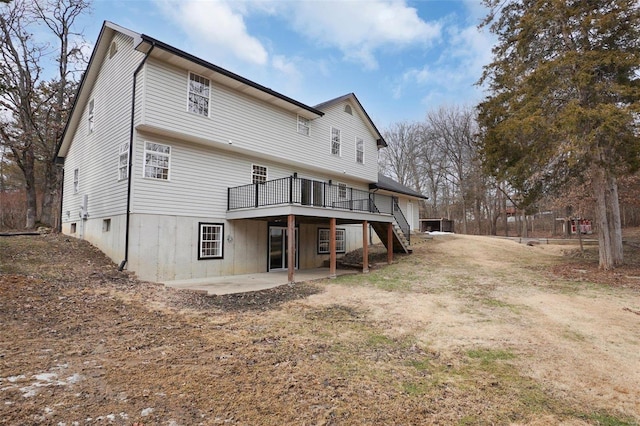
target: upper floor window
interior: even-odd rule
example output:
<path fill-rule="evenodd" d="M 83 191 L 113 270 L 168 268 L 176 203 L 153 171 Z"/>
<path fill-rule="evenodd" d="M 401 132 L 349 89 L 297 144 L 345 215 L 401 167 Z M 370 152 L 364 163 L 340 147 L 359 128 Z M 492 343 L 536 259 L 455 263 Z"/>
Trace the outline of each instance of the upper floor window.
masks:
<path fill-rule="evenodd" d="M 171 146 L 149 142 L 145 142 L 144 155 L 144 177 L 165 180 L 169 180 L 170 156 Z"/>
<path fill-rule="evenodd" d="M 340 156 L 341 152 L 341 130 L 333 127 L 331 129 L 331 154 Z"/>
<path fill-rule="evenodd" d="M 267 167 L 253 164 L 255 165 L 252 165 L 252 182 L 253 184 L 260 183 L 265 183 L 267 180 Z"/>
<path fill-rule="evenodd" d="M 121 144 L 119 148 L 118 169 L 118 180 L 123 180 L 128 178 L 129 149 L 129 144 L 130 143 L 126 142 Z"/>
<path fill-rule="evenodd" d="M 94 108 L 95 104 L 93 99 L 91 99 L 89 103 L 88 112 L 88 130 L 91 134 L 94 130 Z"/>
<path fill-rule="evenodd" d="M 77 167 L 75 170 L 74 168 L 73 183 L 73 189 L 74 193 L 78 193 L 79 191 L 79 170 Z"/>
<path fill-rule="evenodd" d="M 297 132 L 306 136 L 309 136 L 310 132 L 310 120 L 304 117 L 302 117 L 298 115 L 297 120 Z"/>
<path fill-rule="evenodd" d="M 360 164 L 364 164 L 364 142 L 362 138 L 356 137 L 356 162 Z"/>
<path fill-rule="evenodd" d="M 205 116 L 209 115 L 210 85 L 209 79 L 203 77 L 189 72 L 189 82 L 188 105 L 188 111 Z"/>

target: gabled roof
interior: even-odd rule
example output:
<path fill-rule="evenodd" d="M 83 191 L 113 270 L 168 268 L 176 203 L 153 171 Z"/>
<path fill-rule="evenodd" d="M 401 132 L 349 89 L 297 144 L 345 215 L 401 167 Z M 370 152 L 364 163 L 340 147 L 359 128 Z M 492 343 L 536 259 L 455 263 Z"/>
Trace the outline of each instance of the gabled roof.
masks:
<path fill-rule="evenodd" d="M 429 198 L 420 193 L 406 186 L 401 184 L 390 178 L 386 176 L 381 173 L 378 173 L 378 182 L 370 184 L 370 189 L 378 189 L 385 190 L 424 199 L 428 199 Z"/>
<path fill-rule="evenodd" d="M 315 106 L 316 109 L 321 110 L 334 105 L 342 102 L 351 100 L 354 105 L 358 108 L 362 116 L 366 119 L 367 123 L 371 130 L 377 137 L 377 142 L 378 148 L 387 147 L 387 144 L 383 137 L 373 122 L 368 114 L 359 101 L 354 93 L 350 93 L 324 102 L 323 102 Z"/>

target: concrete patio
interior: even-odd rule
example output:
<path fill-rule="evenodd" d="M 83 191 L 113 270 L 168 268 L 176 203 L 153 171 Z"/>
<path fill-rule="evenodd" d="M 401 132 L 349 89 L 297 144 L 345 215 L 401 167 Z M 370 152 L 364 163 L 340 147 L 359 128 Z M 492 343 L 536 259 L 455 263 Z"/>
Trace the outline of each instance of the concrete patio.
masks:
<path fill-rule="evenodd" d="M 288 272 L 286 270 L 272 272 L 216 277 L 212 277 L 197 279 L 166 281 L 162 283 L 169 287 L 180 289 L 206 291 L 208 295 L 219 295 L 257 291 L 264 290 L 280 286 L 288 283 Z M 329 268 L 315 268 L 317 269 L 296 270 L 294 278 L 295 282 L 303 282 L 329 278 Z M 336 275 L 356 274 L 361 271 L 348 269 L 336 269 Z"/>

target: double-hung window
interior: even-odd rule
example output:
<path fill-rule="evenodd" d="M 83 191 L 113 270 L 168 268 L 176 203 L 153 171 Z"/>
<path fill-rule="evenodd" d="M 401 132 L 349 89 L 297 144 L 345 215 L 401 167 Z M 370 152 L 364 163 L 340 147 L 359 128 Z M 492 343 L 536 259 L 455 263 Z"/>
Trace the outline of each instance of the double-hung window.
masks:
<path fill-rule="evenodd" d="M 347 187 L 345 183 L 337 183 L 338 189 L 338 195 L 340 199 L 346 199 L 347 197 Z"/>
<path fill-rule="evenodd" d="M 333 127 L 331 129 L 331 154 L 334 155 L 340 156 L 341 152 L 341 130 Z"/>
<path fill-rule="evenodd" d="M 126 142 L 121 144 L 119 148 L 118 169 L 118 180 L 123 180 L 128 178 L 129 149 L 129 144 L 130 143 Z"/>
<path fill-rule="evenodd" d="M 163 180 L 169 180 L 170 160 L 170 154 L 171 148 L 170 146 L 151 142 L 145 142 L 144 155 L 144 177 Z"/>
<path fill-rule="evenodd" d="M 297 118 L 297 132 L 302 135 L 309 136 L 310 132 L 310 120 L 304 117 L 298 115 Z"/>
<path fill-rule="evenodd" d="M 95 104 L 93 99 L 91 99 L 89 103 L 88 110 L 88 132 L 91 133 L 94 131 L 94 126 Z"/>
<path fill-rule="evenodd" d="M 252 183 L 254 184 L 258 183 L 259 184 L 265 183 L 267 180 L 267 167 L 259 165 L 252 165 Z"/>
<path fill-rule="evenodd" d="M 223 224 L 213 223 L 199 223 L 199 240 L 198 259 L 204 259 L 223 258 L 223 248 L 224 226 Z"/>
<path fill-rule="evenodd" d="M 318 228 L 318 254 L 326 254 L 330 253 L 330 229 L 324 228 Z M 336 253 L 346 253 L 346 233 L 345 229 L 337 228 L 336 231 Z"/>
<path fill-rule="evenodd" d="M 77 167 L 75 170 L 74 168 L 73 183 L 73 191 L 74 193 L 78 193 L 79 191 L 79 170 Z"/>
<path fill-rule="evenodd" d="M 210 80 L 196 74 L 189 73 L 189 82 L 188 105 L 188 111 L 190 112 L 209 117 L 210 86 Z"/>
<path fill-rule="evenodd" d="M 364 142 L 362 138 L 356 137 L 356 162 L 360 164 L 364 164 Z"/>

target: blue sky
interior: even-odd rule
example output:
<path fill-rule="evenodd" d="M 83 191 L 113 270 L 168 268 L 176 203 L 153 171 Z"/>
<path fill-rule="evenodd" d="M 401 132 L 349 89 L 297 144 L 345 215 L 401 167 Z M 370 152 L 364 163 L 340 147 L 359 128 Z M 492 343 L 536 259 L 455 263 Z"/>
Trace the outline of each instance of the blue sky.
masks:
<path fill-rule="evenodd" d="M 486 12 L 477 0 L 423 0 L 419 1 L 389 0 L 180 0 L 94 0 L 92 13 L 78 21 L 78 27 L 91 47 L 96 41 L 102 22 L 108 20 L 139 33 L 144 33 L 309 105 L 313 105 L 353 91 L 381 131 L 394 122 L 422 120 L 428 111 L 443 105 L 474 104 L 482 98 L 482 90 L 474 85 L 491 56 L 492 37 L 476 28 Z"/>

